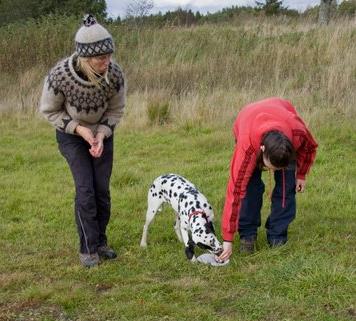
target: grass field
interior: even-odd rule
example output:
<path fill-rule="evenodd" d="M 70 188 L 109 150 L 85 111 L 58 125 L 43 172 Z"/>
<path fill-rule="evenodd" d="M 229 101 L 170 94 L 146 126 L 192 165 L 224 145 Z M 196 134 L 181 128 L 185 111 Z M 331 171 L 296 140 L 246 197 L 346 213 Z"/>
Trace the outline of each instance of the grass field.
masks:
<path fill-rule="evenodd" d="M 356 320 L 355 246 L 356 136 L 352 119 L 329 122 L 311 127 L 320 145 L 316 162 L 309 179 L 306 193 L 298 195 L 298 216 L 290 227 L 289 244 L 278 249 L 268 249 L 263 227 L 259 232 L 257 253 L 250 256 L 241 256 L 236 251 L 228 267 L 218 268 L 189 263 L 185 258 L 182 245 L 178 241 L 173 230 L 173 213 L 167 206 L 150 227 L 148 250 L 139 249 L 139 242 L 145 214 L 147 189 L 151 181 L 161 173 L 174 172 L 184 175 L 196 184 L 209 199 L 216 212 L 216 226 L 219 231 L 229 164 L 233 143 L 230 126 L 187 124 L 178 126 L 137 129 L 125 127 L 115 133 L 115 159 L 111 185 L 112 197 L 112 217 L 108 232 L 110 243 L 118 250 L 119 260 L 103 263 L 99 268 L 85 269 L 78 264 L 77 241 L 72 206 L 74 193 L 72 179 L 66 164 L 57 150 L 53 130 L 47 123 L 34 117 L 3 114 L 0 120 L 1 143 L 0 164 L 0 248 L 0 321 L 101 320 L 227 320 L 241 321 L 256 320 L 315 321 Z M 269 202 L 265 196 L 263 219 L 267 217 Z"/>

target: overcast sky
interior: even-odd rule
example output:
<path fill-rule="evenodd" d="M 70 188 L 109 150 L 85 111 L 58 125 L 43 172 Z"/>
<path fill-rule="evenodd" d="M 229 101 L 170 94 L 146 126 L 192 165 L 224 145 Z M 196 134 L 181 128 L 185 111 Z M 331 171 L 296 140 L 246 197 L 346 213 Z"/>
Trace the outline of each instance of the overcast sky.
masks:
<path fill-rule="evenodd" d="M 154 6 L 152 13 L 165 12 L 169 10 L 174 10 L 180 7 L 184 9 L 191 9 L 195 11 L 199 10 L 202 14 L 208 12 L 212 13 L 226 7 L 237 6 L 252 5 L 256 4 L 254 0 L 153 0 Z M 106 0 L 107 4 L 107 12 L 110 17 L 116 17 L 119 15 L 123 18 L 126 14 L 127 5 L 130 3 L 130 0 Z M 320 3 L 320 0 L 284 0 L 283 5 L 291 9 L 304 10 L 309 6 L 310 7 Z"/>

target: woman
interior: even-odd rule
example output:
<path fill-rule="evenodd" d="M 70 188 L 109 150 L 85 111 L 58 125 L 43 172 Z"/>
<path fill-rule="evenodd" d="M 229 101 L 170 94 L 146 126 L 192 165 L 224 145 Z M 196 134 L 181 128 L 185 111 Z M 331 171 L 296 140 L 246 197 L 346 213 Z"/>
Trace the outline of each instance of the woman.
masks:
<path fill-rule="evenodd" d="M 99 264 L 100 259 L 114 259 L 117 255 L 107 244 L 106 228 L 109 221 L 111 207 L 109 185 L 113 161 L 113 130 L 122 117 L 125 104 L 125 83 L 123 74 L 120 67 L 110 59 L 114 49 L 112 37 L 106 29 L 95 21 L 93 16 L 87 15 L 84 20 L 84 24 L 77 32 L 75 37 L 76 47 L 75 53 L 58 63 L 50 72 L 46 78 L 40 103 L 40 111 L 45 117 L 56 129 L 56 136 L 60 152 L 67 161 L 74 179 L 76 193 L 75 200 L 75 216 L 80 243 L 79 261 L 86 267 L 91 267 Z"/>
<path fill-rule="evenodd" d="M 261 179 L 261 169 L 265 167 L 274 171 L 275 185 L 272 195 L 272 203 L 271 212 L 266 223 L 267 239 L 271 247 L 286 244 L 288 227 L 295 217 L 296 210 L 295 193 L 305 191 L 305 177 L 313 163 L 316 153 L 317 144 L 309 131 L 291 103 L 279 98 L 269 98 L 246 106 L 240 111 L 234 125 L 234 132 L 236 144 L 230 168 L 230 176 L 227 188 L 223 215 L 222 219 L 223 251 L 219 258 L 222 261 L 226 260 L 232 255 L 232 241 L 237 230 L 240 236 L 240 251 L 253 253 L 258 228 L 261 223 L 261 215 L 262 197 L 264 190 L 264 185 Z"/>

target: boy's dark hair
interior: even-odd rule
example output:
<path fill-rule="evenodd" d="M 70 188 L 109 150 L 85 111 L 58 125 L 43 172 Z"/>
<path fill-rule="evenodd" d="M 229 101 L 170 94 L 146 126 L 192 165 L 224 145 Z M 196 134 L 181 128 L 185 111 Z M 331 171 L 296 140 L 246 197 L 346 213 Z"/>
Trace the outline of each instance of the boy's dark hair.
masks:
<path fill-rule="evenodd" d="M 263 153 L 261 152 L 259 156 L 258 164 L 260 168 L 263 167 L 263 154 L 267 158 L 274 167 L 279 168 L 286 168 L 291 161 L 295 160 L 296 153 L 294 148 L 289 138 L 282 133 L 278 131 L 273 130 L 268 132 L 264 134 L 261 141 L 261 145 L 265 145 L 265 149 Z"/>

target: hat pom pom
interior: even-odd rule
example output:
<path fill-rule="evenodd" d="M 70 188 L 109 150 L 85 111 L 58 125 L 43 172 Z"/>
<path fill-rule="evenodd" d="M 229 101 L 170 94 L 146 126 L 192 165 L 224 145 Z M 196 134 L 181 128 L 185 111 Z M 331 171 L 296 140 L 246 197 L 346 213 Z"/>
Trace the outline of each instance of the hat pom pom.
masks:
<path fill-rule="evenodd" d="M 83 22 L 84 26 L 89 27 L 97 23 L 93 15 L 89 14 L 86 14 L 83 19 Z"/>

